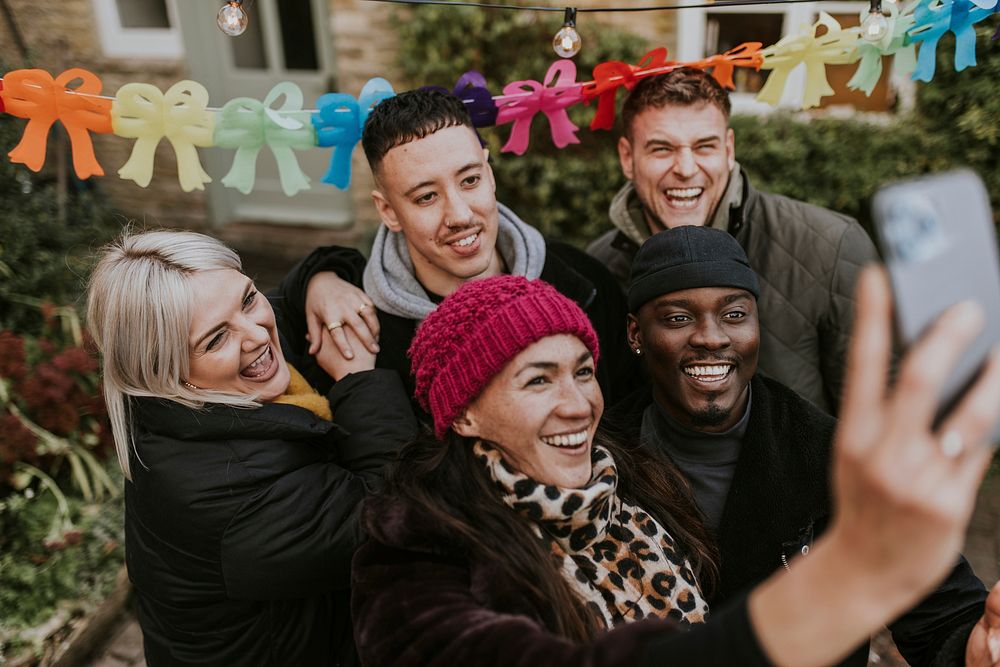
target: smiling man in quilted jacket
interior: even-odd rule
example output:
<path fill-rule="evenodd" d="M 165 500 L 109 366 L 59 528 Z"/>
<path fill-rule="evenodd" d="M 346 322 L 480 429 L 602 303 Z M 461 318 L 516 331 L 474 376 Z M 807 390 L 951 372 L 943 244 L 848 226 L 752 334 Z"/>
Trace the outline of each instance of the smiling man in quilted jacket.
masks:
<path fill-rule="evenodd" d="M 760 280 L 761 371 L 787 385 L 828 413 L 837 413 L 847 341 L 852 321 L 853 290 L 860 268 L 878 257 L 873 244 L 859 224 L 849 217 L 793 199 L 756 190 L 736 160 L 734 132 L 728 125 L 731 104 L 727 94 L 711 76 L 699 70 L 682 68 L 640 81 L 626 99 L 622 114 L 624 133 L 618 145 L 621 168 L 629 182 L 616 194 L 609 211 L 615 228 L 592 243 L 587 252 L 601 260 L 624 285 L 633 259 L 640 245 L 654 233 L 683 225 L 712 226 L 729 232 L 743 247 Z"/>

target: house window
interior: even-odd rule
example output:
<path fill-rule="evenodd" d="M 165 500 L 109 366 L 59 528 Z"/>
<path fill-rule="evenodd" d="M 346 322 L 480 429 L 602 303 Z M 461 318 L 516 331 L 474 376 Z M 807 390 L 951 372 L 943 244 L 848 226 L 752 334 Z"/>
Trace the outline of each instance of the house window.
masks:
<path fill-rule="evenodd" d="M 759 41 L 766 45 L 773 44 L 782 37 L 783 16 L 777 13 L 734 13 L 706 12 L 705 44 L 704 51 L 708 55 L 725 52 L 747 41 Z M 762 88 L 767 76 L 767 71 L 757 71 L 747 68 L 737 68 L 734 72 L 734 81 L 737 93 L 756 93 Z"/>
<path fill-rule="evenodd" d="M 868 2 L 826 1 L 800 4 L 766 4 L 735 7 L 715 7 L 681 10 L 678 23 L 678 59 L 684 61 L 698 60 L 711 55 L 724 52 L 744 42 L 762 42 L 766 48 L 787 35 L 796 33 L 801 26 L 814 24 L 822 10 L 829 13 L 845 27 L 858 24 L 860 11 L 868 8 Z M 888 82 L 891 59 L 887 60 L 882 78 L 870 98 L 859 92 L 849 90 L 846 86 L 858 65 L 827 66 L 827 77 L 835 92 L 833 96 L 824 99 L 820 106 L 847 105 L 870 111 L 887 111 L 891 106 L 893 98 Z M 735 91 L 732 95 L 734 111 L 740 113 L 768 113 L 774 107 L 756 101 L 755 97 L 767 79 L 770 71 L 737 68 L 734 74 Z M 804 68 L 800 66 L 790 74 L 779 107 L 800 108 L 805 83 Z"/>
<path fill-rule="evenodd" d="M 93 0 L 96 21 L 103 50 L 106 56 L 124 58 L 179 59 L 183 54 L 181 37 L 174 11 L 174 0 Z"/>

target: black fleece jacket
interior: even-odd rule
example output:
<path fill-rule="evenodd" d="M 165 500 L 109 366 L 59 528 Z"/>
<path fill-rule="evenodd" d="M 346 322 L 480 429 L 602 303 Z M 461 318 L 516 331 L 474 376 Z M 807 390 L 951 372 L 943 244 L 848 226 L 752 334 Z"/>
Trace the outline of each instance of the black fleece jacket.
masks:
<path fill-rule="evenodd" d="M 721 566 L 721 583 L 711 603 L 713 607 L 743 594 L 796 557 L 806 557 L 812 542 L 827 526 L 831 510 L 830 488 L 831 446 L 837 421 L 780 383 L 758 374 L 752 381 L 752 402 L 750 419 L 718 531 Z M 983 614 L 987 591 L 962 556 L 945 582 L 918 605 L 890 625 L 894 641 L 911 666 L 964 666 L 964 649 L 972 627 Z M 650 388 L 643 388 L 609 410 L 606 419 L 615 428 L 632 437 L 642 437 L 642 444 L 661 456 L 668 456 L 647 435 L 640 433 L 643 413 L 653 400 Z M 840 664 L 861 667 L 867 664 L 868 648 L 866 644 Z"/>
<path fill-rule="evenodd" d="M 451 667 L 458 664 L 480 667 L 622 667 L 674 665 L 689 667 L 766 667 L 769 663 L 752 630 L 745 598 L 736 599 L 726 608 L 713 609 L 710 621 L 684 632 L 671 619 L 650 619 L 621 625 L 587 643 L 575 643 L 553 632 L 551 609 L 537 609 L 523 592 L 511 586 L 498 564 L 476 556 L 473 548 L 397 498 L 387 497 L 370 502 L 366 514 L 372 537 L 358 552 L 353 564 L 352 607 L 358 651 L 364 664 L 381 667 Z"/>

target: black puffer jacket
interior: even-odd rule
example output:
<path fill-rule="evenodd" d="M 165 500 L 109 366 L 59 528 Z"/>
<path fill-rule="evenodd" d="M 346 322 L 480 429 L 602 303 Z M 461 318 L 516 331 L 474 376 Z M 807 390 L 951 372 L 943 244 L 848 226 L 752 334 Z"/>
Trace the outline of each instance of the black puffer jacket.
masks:
<path fill-rule="evenodd" d="M 759 368 L 831 414 L 836 413 L 842 388 L 847 341 L 853 321 L 854 288 L 860 268 L 879 259 L 874 245 L 859 224 L 851 218 L 808 203 L 755 189 L 744 173 L 741 206 L 730 210 L 729 231 L 744 249 L 762 284 L 758 303 L 761 332 Z M 602 236 L 589 246 L 587 251 L 604 263 L 622 282 L 627 282 L 632 259 L 644 238 L 635 239 L 617 228 Z M 621 216 L 635 215 L 622 203 L 612 209 L 612 221 L 621 226 L 629 226 Z M 621 192 L 615 201 L 635 197 L 634 192 Z M 631 236 L 638 233 L 636 224 L 629 227 Z"/>
<path fill-rule="evenodd" d="M 134 401 L 135 454 L 132 459 L 133 481 L 126 483 L 126 551 L 129 574 L 136 591 L 147 662 L 151 665 L 326 665 L 355 663 L 349 608 L 350 561 L 360 541 L 359 506 L 368 493 L 380 486 L 383 468 L 401 445 L 416 434 L 416 423 L 397 375 L 376 369 L 347 376 L 328 394 L 337 425 L 293 405 L 269 404 L 251 410 L 215 405 L 198 412 L 171 401 L 144 398 Z"/>

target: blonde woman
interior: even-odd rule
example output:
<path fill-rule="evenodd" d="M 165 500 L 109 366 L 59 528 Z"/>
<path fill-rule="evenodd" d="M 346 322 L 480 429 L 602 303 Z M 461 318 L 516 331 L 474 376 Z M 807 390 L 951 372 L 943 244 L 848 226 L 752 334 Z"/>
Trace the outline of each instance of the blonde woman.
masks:
<path fill-rule="evenodd" d="M 271 306 L 244 273 L 236 253 L 211 237 L 189 232 L 157 231 L 127 236 L 103 249 L 89 286 L 88 325 L 103 357 L 104 389 L 119 459 L 126 476 L 126 546 L 128 571 L 136 591 L 148 665 L 190 664 L 269 665 L 353 664 L 354 658 L 349 612 L 349 565 L 359 538 L 357 511 L 360 501 L 380 482 L 383 467 L 402 443 L 414 435 L 417 427 L 397 374 L 374 369 L 374 356 L 360 352 L 351 360 L 326 355 L 326 371 L 338 381 L 326 397 L 316 393 L 284 358 Z"/>

